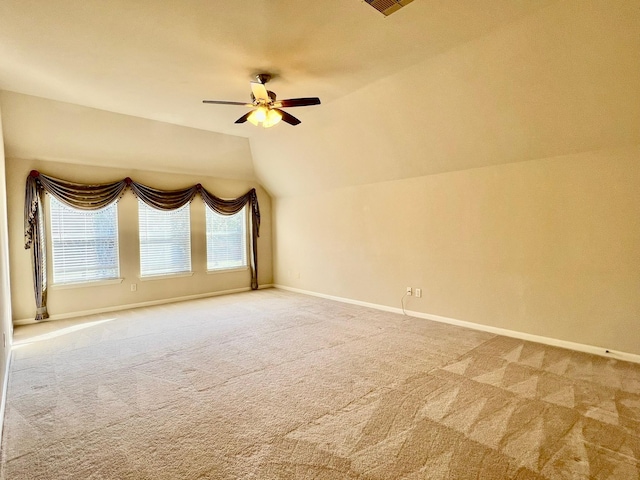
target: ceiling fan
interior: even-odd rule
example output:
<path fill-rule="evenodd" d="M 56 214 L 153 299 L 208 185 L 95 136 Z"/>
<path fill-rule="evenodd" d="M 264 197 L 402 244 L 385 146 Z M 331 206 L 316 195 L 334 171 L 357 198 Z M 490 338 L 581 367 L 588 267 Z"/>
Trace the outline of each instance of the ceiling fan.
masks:
<path fill-rule="evenodd" d="M 247 121 L 257 126 L 261 125 L 265 128 L 271 127 L 282 121 L 294 126 L 302 122 L 298 119 L 280 108 L 285 108 L 318 105 L 321 103 L 318 97 L 297 98 L 282 100 L 277 100 L 274 92 L 267 90 L 265 84 L 271 79 L 271 75 L 263 73 L 256 75 L 257 81 L 251 83 L 251 103 L 241 102 L 210 100 L 203 100 L 203 103 L 226 105 L 239 105 L 254 108 L 234 122 L 240 124 Z"/>

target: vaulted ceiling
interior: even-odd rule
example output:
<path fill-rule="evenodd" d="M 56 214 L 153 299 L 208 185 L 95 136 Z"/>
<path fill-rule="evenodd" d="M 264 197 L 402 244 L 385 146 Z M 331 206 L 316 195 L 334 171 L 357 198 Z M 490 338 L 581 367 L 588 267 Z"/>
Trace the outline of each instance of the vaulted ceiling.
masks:
<path fill-rule="evenodd" d="M 122 137 L 133 131 L 141 143 L 128 154 L 140 157 L 140 168 L 151 168 L 154 149 L 142 146 L 149 132 L 168 129 L 160 136 L 170 138 L 176 155 L 166 155 L 158 168 L 169 171 L 181 169 L 226 177 L 252 178 L 254 174 L 276 195 L 395 179 L 562 154 L 639 141 L 640 100 L 637 85 L 640 81 L 637 4 L 623 1 L 599 2 L 543 0 L 417 0 L 386 18 L 361 0 L 257 0 L 245 1 L 177 0 L 160 2 L 129 0 L 3 0 L 0 4 L 0 85 L 7 156 L 42 156 L 63 128 L 73 129 L 71 118 L 101 118 L 109 112 L 153 121 L 144 123 L 112 115 L 96 122 L 96 131 L 106 124 L 114 124 Z M 203 105 L 202 99 L 248 100 L 251 75 L 264 71 L 275 74 L 269 86 L 281 98 L 320 96 L 323 105 L 291 110 L 303 123 L 296 127 L 283 124 L 268 130 L 232 123 L 247 110 L 240 106 Z M 102 150 L 97 159 L 78 158 L 69 160 L 98 162 L 124 153 L 111 152 L 113 142 L 103 133 L 92 135 L 86 121 L 78 120 L 88 141 L 73 150 L 81 158 L 87 148 Z M 39 135 L 38 149 L 30 150 L 28 130 Z M 67 103 L 104 112 L 76 111 Z M 39 128 L 30 120 L 42 112 Z"/>

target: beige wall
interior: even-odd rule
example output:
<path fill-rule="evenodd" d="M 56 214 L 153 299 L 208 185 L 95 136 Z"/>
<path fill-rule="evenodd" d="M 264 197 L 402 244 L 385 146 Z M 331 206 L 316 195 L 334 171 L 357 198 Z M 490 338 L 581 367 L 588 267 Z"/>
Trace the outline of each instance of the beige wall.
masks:
<path fill-rule="evenodd" d="M 253 186 L 257 189 L 262 218 L 260 236 L 258 246 L 259 284 L 272 284 L 271 233 L 271 201 L 269 195 L 255 182 L 219 179 L 208 177 L 100 167 L 92 167 L 72 164 L 8 158 L 6 162 L 6 170 L 8 189 L 8 206 L 11 288 L 14 321 L 31 318 L 35 315 L 31 274 L 30 252 L 23 247 L 23 224 L 24 184 L 30 170 L 35 169 L 52 176 L 83 183 L 96 183 L 117 180 L 129 176 L 139 182 L 163 189 L 175 189 L 200 183 L 211 192 L 223 198 L 232 198 L 243 194 Z M 198 197 L 191 203 L 191 239 L 193 276 L 149 281 L 139 280 L 137 200 L 129 191 L 120 201 L 118 207 L 121 277 L 125 278 L 121 284 L 67 289 L 50 288 L 48 300 L 49 312 L 52 316 L 77 312 L 128 305 L 248 287 L 250 283 L 250 271 L 212 274 L 206 274 L 205 206 Z M 137 284 L 137 292 L 131 292 L 130 287 L 132 283 Z"/>
<path fill-rule="evenodd" d="M 170 124 L 12 92 L 0 91 L 0 103 L 5 114 L 4 130 L 6 158 L 30 158 L 43 160 L 125 168 L 135 165 L 136 169 L 198 175 L 203 171 L 217 178 L 242 179 L 255 180 L 249 141 L 244 138 Z"/>
<path fill-rule="evenodd" d="M 4 414 L 4 407 L 5 401 L 4 394 L 5 374 L 9 360 L 12 335 L 11 310 L 11 300 L 9 276 L 9 251 L 7 227 L 7 212 L 5 172 L 5 162 L 2 123 L 2 113 L 0 110 L 0 331 L 0 335 L 5 337 L 0 339 L 0 437 L 1 437 Z"/>
<path fill-rule="evenodd" d="M 311 291 L 399 308 L 406 286 L 423 288 L 425 297 L 409 299 L 408 309 L 475 323 L 640 354 L 640 149 L 640 8 L 632 1 L 569 0 L 553 3 L 499 29 L 385 77 L 374 79 L 358 90 L 319 107 L 300 110 L 301 128 L 259 132 L 250 138 L 257 176 L 274 197 L 274 260 L 276 283 Z"/>
<path fill-rule="evenodd" d="M 406 286 L 423 288 L 424 298 L 409 298 L 405 305 L 409 310 L 606 348 L 640 354 L 640 173 L 640 145 L 636 146 L 509 164 L 334 190 L 329 192 L 277 199 L 274 208 L 274 258 L 276 283 L 301 289 L 399 308 Z"/>

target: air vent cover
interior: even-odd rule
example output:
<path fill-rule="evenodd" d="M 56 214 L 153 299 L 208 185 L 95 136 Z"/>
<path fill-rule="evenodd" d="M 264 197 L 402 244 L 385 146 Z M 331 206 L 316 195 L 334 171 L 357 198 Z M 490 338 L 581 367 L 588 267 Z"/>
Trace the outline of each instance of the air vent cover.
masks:
<path fill-rule="evenodd" d="M 387 16 L 393 13 L 403 7 L 412 2 L 414 0 L 365 0 L 366 2 L 380 12 Z"/>

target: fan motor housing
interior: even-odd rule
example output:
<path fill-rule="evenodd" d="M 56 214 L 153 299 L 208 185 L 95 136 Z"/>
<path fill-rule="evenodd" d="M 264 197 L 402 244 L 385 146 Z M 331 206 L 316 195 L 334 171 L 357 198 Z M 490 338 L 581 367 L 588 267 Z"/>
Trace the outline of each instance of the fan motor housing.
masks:
<path fill-rule="evenodd" d="M 267 92 L 269 96 L 271 102 L 275 102 L 276 100 L 276 94 L 272 91 L 267 90 Z M 252 92 L 251 95 L 251 101 L 255 103 L 256 101 L 256 99 Z"/>
<path fill-rule="evenodd" d="M 267 73 L 259 73 L 261 74 L 256 74 L 255 76 L 258 82 L 265 84 L 271 80 L 272 79 L 272 75 Z"/>

